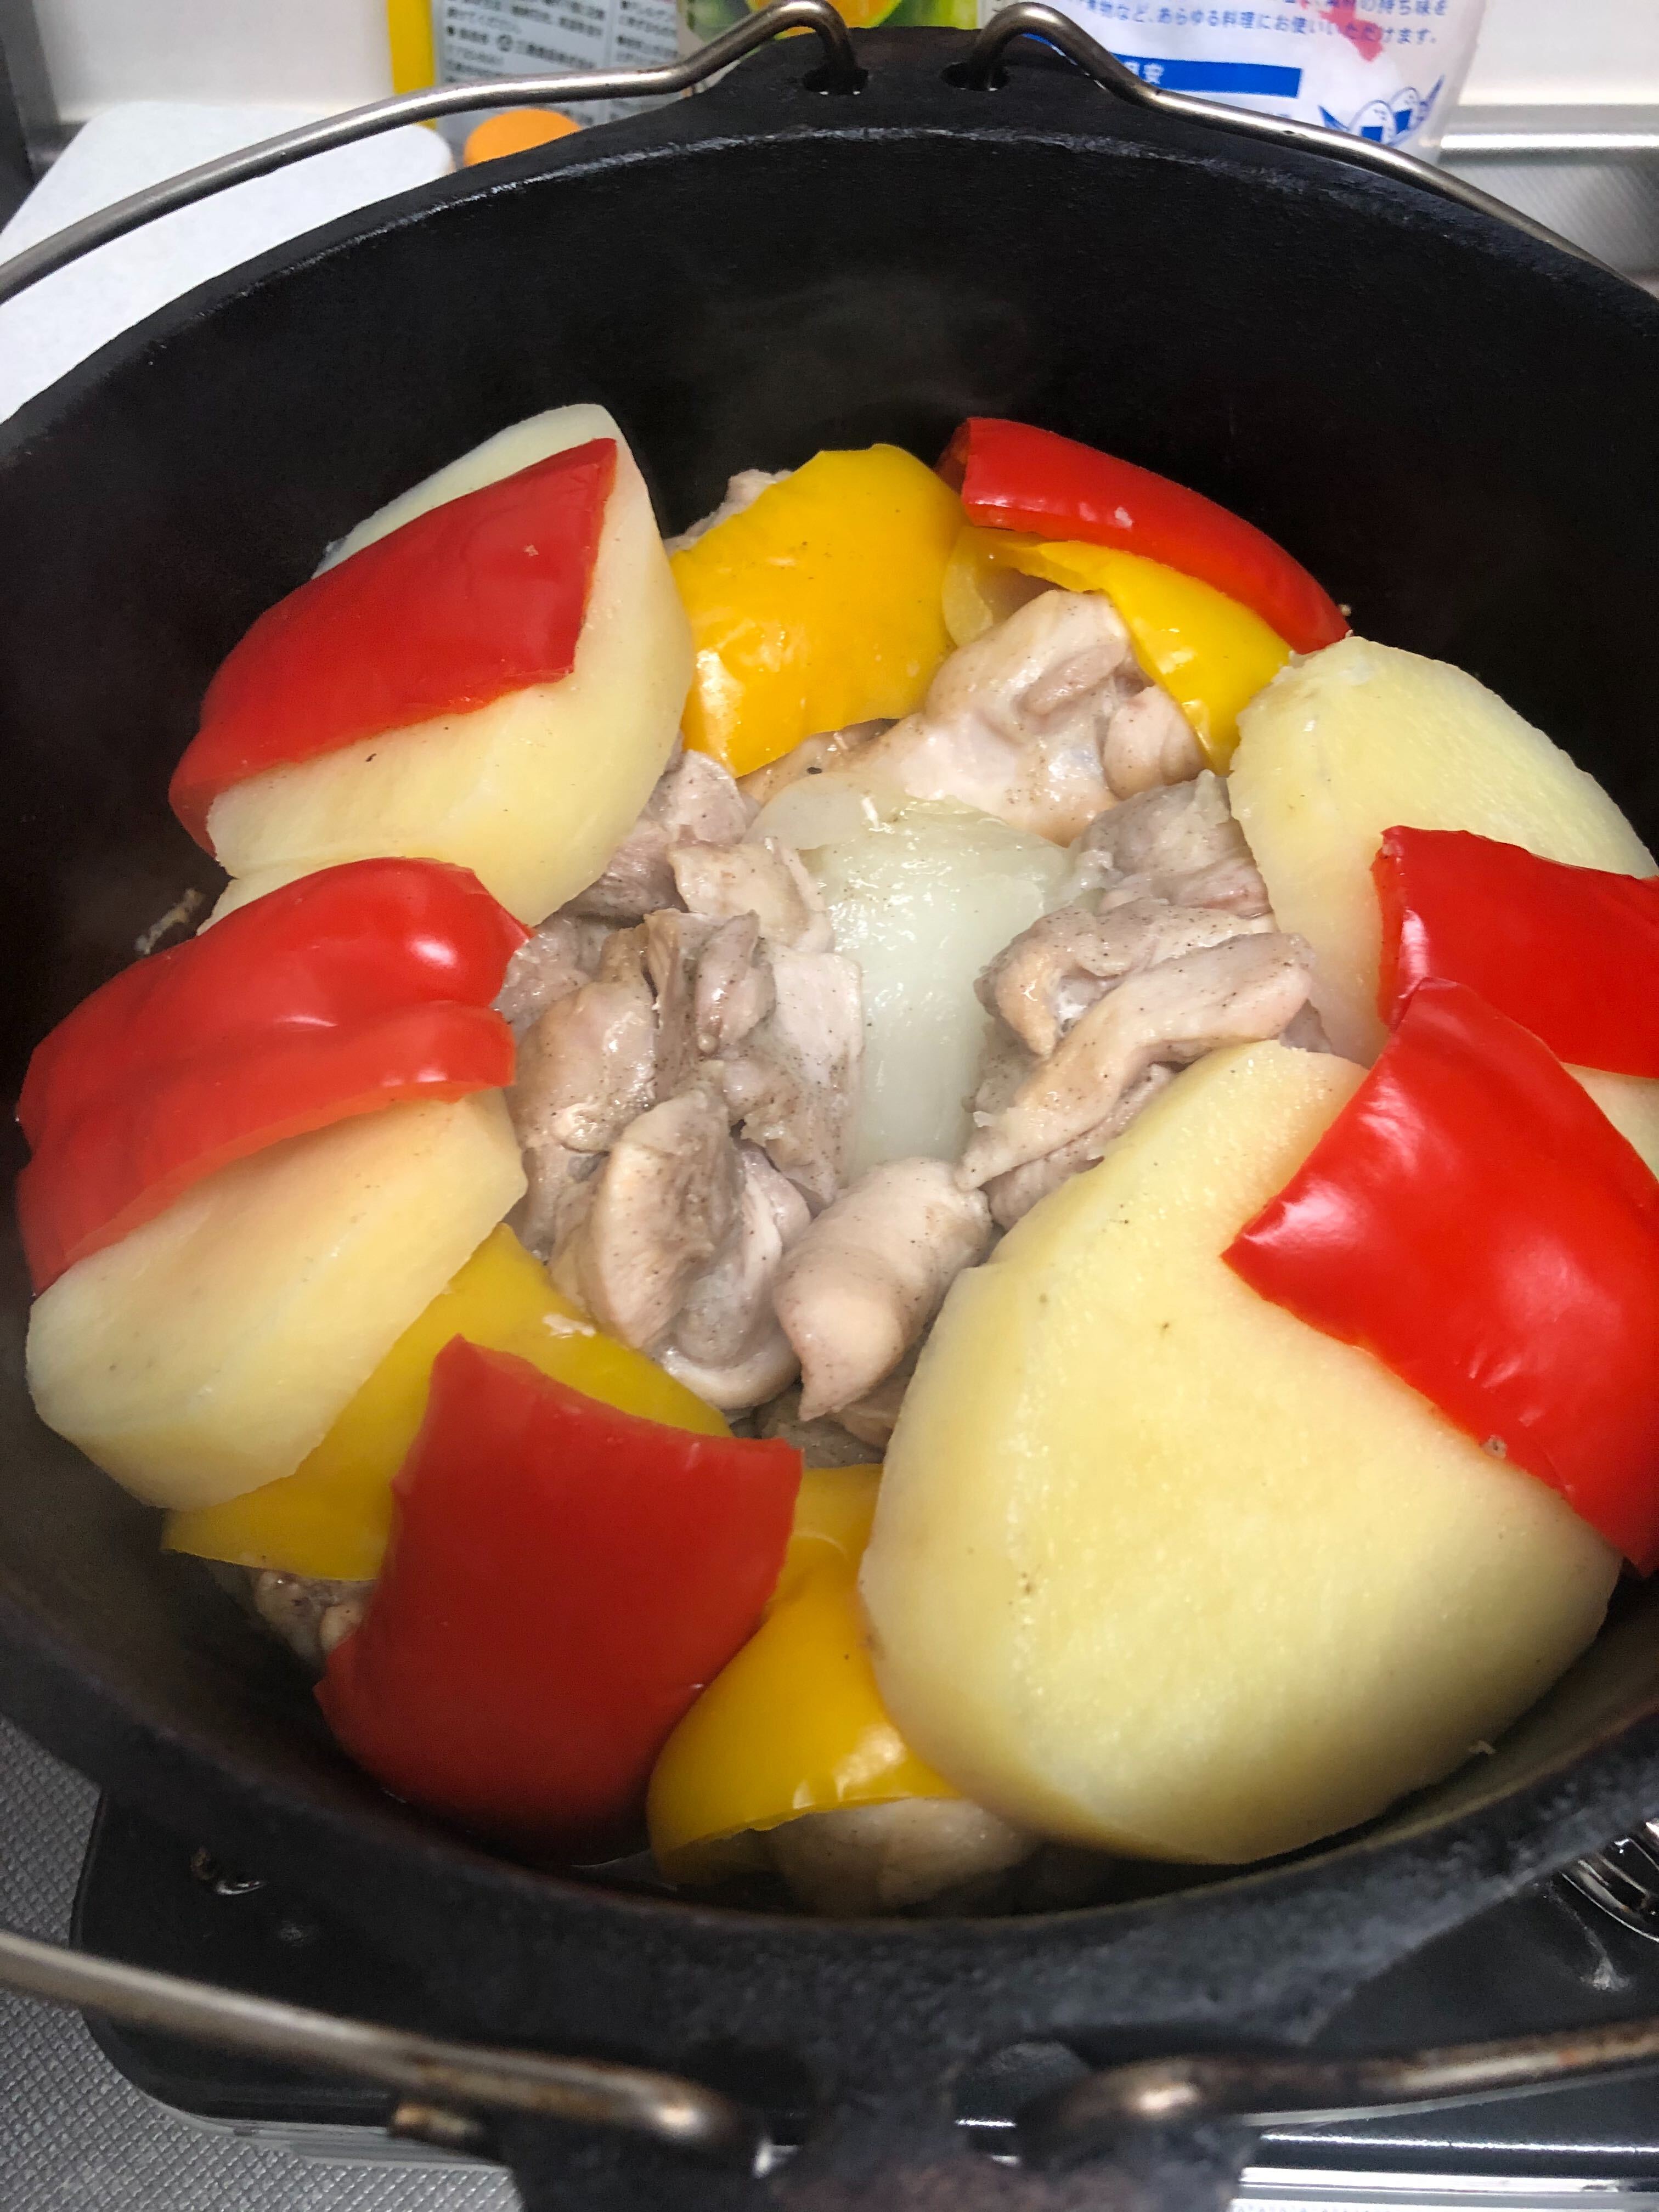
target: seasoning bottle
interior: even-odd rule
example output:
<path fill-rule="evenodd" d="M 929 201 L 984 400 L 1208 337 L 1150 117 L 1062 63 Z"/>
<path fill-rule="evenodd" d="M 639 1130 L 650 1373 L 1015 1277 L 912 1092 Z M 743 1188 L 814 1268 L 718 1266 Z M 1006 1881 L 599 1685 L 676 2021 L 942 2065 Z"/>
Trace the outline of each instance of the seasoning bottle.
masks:
<path fill-rule="evenodd" d="M 1149 83 L 1306 122 L 1424 156 L 1435 154 L 1473 57 L 1486 0 L 1269 0 L 1269 4 L 1198 5 L 1198 0 L 1054 0 L 1057 5 Z M 980 21 L 988 21 L 1006 0 L 978 0 Z"/>
<path fill-rule="evenodd" d="M 973 29 L 979 20 L 976 0 L 834 0 L 838 10 L 853 28 L 915 25 Z M 750 13 L 750 0 L 681 0 L 682 46 L 689 52 L 717 36 Z"/>
<path fill-rule="evenodd" d="M 675 60 L 678 40 L 675 0 L 386 0 L 395 87 L 400 92 L 477 78 L 650 67 Z M 634 100 L 583 101 L 576 112 L 581 122 L 596 122 L 630 114 L 655 103 Z"/>

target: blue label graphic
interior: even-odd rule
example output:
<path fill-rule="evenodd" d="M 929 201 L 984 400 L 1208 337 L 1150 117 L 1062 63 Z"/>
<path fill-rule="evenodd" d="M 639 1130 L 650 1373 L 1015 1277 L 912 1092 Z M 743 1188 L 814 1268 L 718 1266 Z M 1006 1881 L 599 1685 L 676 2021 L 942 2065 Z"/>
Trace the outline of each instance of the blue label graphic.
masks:
<path fill-rule="evenodd" d="M 1119 53 L 1116 58 L 1142 79 L 1167 89 L 1200 94 L 1225 93 L 1294 100 L 1300 93 L 1303 72 L 1297 67 L 1177 58 L 1148 58 Z"/>
<path fill-rule="evenodd" d="M 1373 100 L 1346 120 L 1321 106 L 1321 117 L 1325 126 L 1383 145 L 1397 145 L 1419 129 L 1427 118 L 1445 81 L 1443 76 L 1425 95 L 1419 95 L 1415 87 L 1405 86 L 1389 98 Z"/>

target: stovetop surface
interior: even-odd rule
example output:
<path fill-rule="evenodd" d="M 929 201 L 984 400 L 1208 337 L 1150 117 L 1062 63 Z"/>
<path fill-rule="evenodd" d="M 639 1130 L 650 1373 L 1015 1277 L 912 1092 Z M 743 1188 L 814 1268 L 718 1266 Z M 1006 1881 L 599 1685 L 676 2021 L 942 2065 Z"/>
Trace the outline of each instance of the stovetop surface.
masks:
<path fill-rule="evenodd" d="M 139 1814 L 105 1803 L 95 1823 L 76 1904 L 73 1936 L 86 1949 L 357 2017 L 443 2033 L 413 1978 L 346 1923 L 239 1869 L 220 1868 Z M 1370 1986 L 1321 2038 L 1327 2050 L 1404 2049 L 1659 2013 L 1659 1945 L 1627 1930 L 1563 1884 L 1551 1883 L 1442 1940 Z M 1467 2187 L 1480 2181 L 1520 2178 L 1659 2191 L 1659 2068 L 1585 2086 L 1321 2128 L 1288 2128 L 1264 2138 L 1260 2161 L 1283 2174 L 1436 2176 Z M 203 2050 L 151 2033 L 93 2021 L 97 2043 L 131 2083 L 168 2106 L 212 2119 L 283 2128 L 376 2129 L 393 2100 L 382 2090 Z M 1020 2104 L 1079 2068 L 1059 2046 L 1032 2045 L 1006 2055 L 963 2087 L 963 2117 L 990 2148 Z M 769 2115 L 780 2141 L 790 2141 L 801 2116 L 781 2110 Z"/>
<path fill-rule="evenodd" d="M 507 2174 L 493 2166 L 449 2161 L 423 2145 L 403 2144 L 362 2125 L 317 2130 L 197 2117 L 153 2100 L 111 2067 L 79 2014 L 0 1992 L 0 2212 L 514 2212 L 519 2200 Z M 0 1719 L 0 1924 L 54 1942 L 68 1936 L 76 1887 L 98 1802 L 93 1786 Z"/>

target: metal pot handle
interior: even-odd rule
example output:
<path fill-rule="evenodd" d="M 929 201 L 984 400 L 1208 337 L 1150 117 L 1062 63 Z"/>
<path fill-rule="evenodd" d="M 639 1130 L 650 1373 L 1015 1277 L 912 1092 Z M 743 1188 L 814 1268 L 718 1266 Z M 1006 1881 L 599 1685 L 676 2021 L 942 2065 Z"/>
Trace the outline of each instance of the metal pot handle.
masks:
<path fill-rule="evenodd" d="M 757 48 L 793 30 L 811 30 L 824 49 L 820 68 L 808 81 L 811 89 L 830 94 L 855 93 L 865 81 L 846 24 L 830 0 L 777 0 L 680 62 L 651 69 L 558 75 L 538 75 L 453 83 L 374 102 L 295 129 L 193 168 L 111 204 L 0 264 L 0 303 L 94 249 L 164 215 L 315 154 L 333 150 L 408 125 L 483 109 L 548 103 L 561 106 L 599 99 L 673 96 L 696 88 Z"/>
<path fill-rule="evenodd" d="M 614 2130 L 763 2173 L 772 2154 L 763 2126 L 736 2100 L 686 2078 L 621 2063 L 550 2057 L 537 2052 L 457 2043 L 357 2021 L 138 1966 L 0 1929 L 0 1988 L 152 2031 L 381 2084 L 403 2094 L 392 2130 L 453 2150 L 481 2148 L 487 2138 L 475 2115 L 481 2112 Z"/>
<path fill-rule="evenodd" d="M 0 1930 L 0 1988 L 167 2033 L 380 2083 L 401 2093 L 392 2131 L 453 2150 L 489 2152 L 495 2136 L 481 2114 L 520 2140 L 553 2122 L 603 2137 L 634 2138 L 641 2149 L 697 2154 L 703 2170 L 727 2177 L 715 2190 L 721 2200 L 830 2209 L 848 2174 L 847 2148 L 818 2136 L 763 2195 L 754 2187 L 782 2165 L 759 2115 L 724 2094 L 684 2077 L 635 2066 L 447 2041 L 227 1990 Z M 1010 2208 L 1043 2204 L 1042 2174 L 1093 2161 L 1187 2177 L 1170 2204 L 1189 2205 L 1194 2147 L 1224 2135 L 1242 2167 L 1255 2131 L 1277 2120 L 1326 2121 L 1408 2106 L 1445 2105 L 1567 2082 L 1593 2073 L 1659 2061 L 1659 2016 L 1534 2036 L 1380 2057 L 1183 2055 L 1097 2071 L 1020 2114 L 1015 2136 L 1025 2182 L 1008 2181 Z M 880 2112 L 852 2134 L 868 2149 L 902 2148 L 912 2122 Z M 986 2162 L 959 2144 L 954 2157 L 973 2159 L 988 2206 L 999 2201 Z M 917 2145 L 928 2164 L 946 2155 L 941 2130 Z"/>
<path fill-rule="evenodd" d="M 1620 276 L 1586 250 L 1471 184 L 1416 156 L 1336 131 L 1162 88 L 1143 79 L 1058 9 L 1042 0 L 1010 0 L 980 32 L 967 59 L 953 74 L 953 81 L 972 91 L 988 91 L 1000 82 L 1000 64 L 1008 47 L 1022 37 L 1036 38 L 1052 47 L 1103 88 L 1127 103 L 1175 118 L 1193 122 L 1358 167 L 1409 185 L 1488 216 L 1607 273 Z"/>
<path fill-rule="evenodd" d="M 1340 2057 L 1200 2054 L 1138 2062 L 1096 2072 L 1026 2109 L 1018 2118 L 1017 2136 L 1022 2155 L 1037 2166 L 1066 2166 L 1110 2154 L 1124 2140 L 1149 2130 L 1177 2130 L 1235 2118 L 1259 2130 L 1291 2121 L 1304 2126 L 1356 2119 L 1400 2108 L 1441 2107 L 1565 2085 L 1588 2075 L 1618 2070 L 1659 2060 L 1659 2016 L 1386 2056 Z"/>
<path fill-rule="evenodd" d="M 654 69 L 575 75 L 523 76 L 452 84 L 380 101 L 300 128 L 189 170 L 96 212 L 0 264 L 0 304 L 88 252 L 167 213 L 301 160 L 410 124 L 489 107 L 677 95 L 702 85 L 752 52 L 788 31 L 811 30 L 824 50 L 821 67 L 806 80 L 811 89 L 831 94 L 855 94 L 866 80 L 846 24 L 830 0 L 775 0 L 684 60 Z M 1159 88 L 1142 80 L 1069 18 L 1041 0 L 1011 0 L 981 32 L 950 80 L 970 94 L 991 92 L 1001 81 L 1001 62 L 1010 46 L 1024 36 L 1045 42 L 1104 89 L 1134 106 L 1369 169 L 1480 213 L 1613 276 L 1620 275 L 1585 250 L 1462 179 L 1407 154 L 1328 130 Z"/>

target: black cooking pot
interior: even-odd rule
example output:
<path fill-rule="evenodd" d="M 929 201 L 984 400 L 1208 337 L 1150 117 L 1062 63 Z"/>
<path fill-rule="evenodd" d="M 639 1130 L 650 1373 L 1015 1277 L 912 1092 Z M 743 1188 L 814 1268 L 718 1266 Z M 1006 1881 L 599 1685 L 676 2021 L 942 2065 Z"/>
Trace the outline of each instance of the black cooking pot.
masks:
<path fill-rule="evenodd" d="M 1022 60 L 990 91 L 951 81 L 966 40 L 913 30 L 863 39 L 864 88 L 836 96 L 809 88 L 811 42 L 774 47 L 697 100 L 453 179 L 337 225 L 206 288 L 107 349 L 18 416 L 0 450 L 0 680 L 6 747 L 4 1079 L 14 1092 L 32 1045 L 79 997 L 128 961 L 146 924 L 215 872 L 168 815 L 163 793 L 212 668 L 255 615 L 308 574 L 325 543 L 401 488 L 514 418 L 577 398 L 615 410 L 674 529 L 714 503 L 730 471 L 884 437 L 931 459 L 967 413 L 1026 417 L 1169 471 L 1261 524 L 1350 605 L 1360 631 L 1465 666 L 1571 749 L 1652 838 L 1659 825 L 1652 642 L 1659 580 L 1659 305 L 1596 268 L 1405 185 L 1121 105 L 1052 58 Z M 1101 2203 L 1107 2185 L 997 2166 L 955 2146 L 951 2084 L 969 2063 L 1031 2038 L 1060 2041 L 1095 2064 L 1155 2052 L 1295 2046 L 1382 1966 L 1633 1822 L 1659 1795 L 1659 1638 L 1641 1594 L 1553 1694 L 1487 1756 L 1362 1833 L 1288 1862 L 1091 1910 L 988 1921 L 838 1925 L 624 1894 L 507 1865 L 388 1800 L 335 1751 L 297 1674 L 193 1568 L 157 1555 L 155 1521 L 34 1420 L 21 1382 L 27 1284 L 11 1230 L 2 1248 L 7 1375 L 0 1405 L 0 1704 L 51 1748 L 190 1838 L 325 1899 L 421 1975 L 435 2021 L 495 2040 L 646 2063 L 807 2107 L 807 2151 L 771 2180 L 605 2136 L 508 2142 L 531 2195 L 549 2185 L 564 2207 L 753 2203 Z M 1229 2137 L 1118 2173 L 1109 2199 L 1192 2201 L 1243 2149 Z"/>

